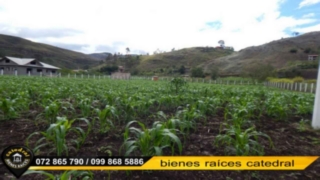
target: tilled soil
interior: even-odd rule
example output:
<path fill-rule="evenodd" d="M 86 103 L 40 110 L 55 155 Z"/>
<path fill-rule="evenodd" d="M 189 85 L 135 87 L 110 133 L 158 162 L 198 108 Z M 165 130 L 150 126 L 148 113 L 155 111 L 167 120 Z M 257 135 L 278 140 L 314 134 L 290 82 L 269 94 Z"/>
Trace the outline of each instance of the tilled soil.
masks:
<path fill-rule="evenodd" d="M 311 129 L 308 123 L 304 130 L 299 130 L 299 122 L 301 118 L 292 118 L 285 122 L 273 120 L 272 118 L 263 117 L 260 121 L 255 122 L 256 129 L 270 136 L 274 144 L 274 149 L 270 148 L 267 140 L 261 139 L 258 141 L 265 146 L 265 156 L 320 156 L 320 132 Z M 153 171 L 149 172 L 137 171 L 133 171 L 128 175 L 123 171 L 111 171 L 111 179 L 144 179 L 148 180 L 169 179 L 213 179 L 217 180 L 222 179 L 232 179 L 236 180 L 249 179 L 320 179 L 320 159 L 303 171 L 206 171 Z M 198 123 L 196 131 L 192 131 L 184 142 L 182 156 L 195 155 L 221 156 L 226 155 L 224 148 L 218 148 L 213 145 L 214 139 L 219 133 L 220 124 L 223 120 L 222 116 L 220 117 L 212 117 L 207 120 L 207 124 L 202 123 Z M 108 156 L 109 154 L 103 151 L 103 147 L 109 146 L 113 156 L 117 156 L 121 155 L 119 151 L 123 141 L 124 126 L 119 126 L 107 134 L 102 135 L 92 132 L 88 137 L 83 145 L 78 152 L 70 152 L 70 156 Z M 20 145 L 25 145 L 26 138 L 32 133 L 38 131 L 44 131 L 47 127 L 43 124 L 36 125 L 33 121 L 26 119 L 17 119 L 0 122 L 1 131 L 0 132 L 0 152 L 8 146 L 17 144 Z M 6 168 L 1 160 L 0 169 L 0 179 L 15 179 Z M 108 171 L 94 171 L 94 179 L 108 179 Z M 46 179 L 41 175 L 27 175 L 20 178 L 24 180 L 39 179 Z M 45 155 L 47 149 L 43 149 L 41 155 Z M 53 173 L 60 173 L 63 171 L 56 171 Z M 67 138 L 72 139 L 72 134 Z M 171 155 L 168 151 L 165 155 Z M 304 119 L 311 119 L 311 117 L 307 117 Z"/>

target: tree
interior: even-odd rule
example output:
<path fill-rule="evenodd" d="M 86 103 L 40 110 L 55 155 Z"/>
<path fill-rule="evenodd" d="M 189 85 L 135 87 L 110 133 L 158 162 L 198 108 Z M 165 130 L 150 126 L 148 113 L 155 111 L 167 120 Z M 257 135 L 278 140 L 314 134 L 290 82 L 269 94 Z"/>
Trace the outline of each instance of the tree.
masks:
<path fill-rule="evenodd" d="M 219 74 L 219 70 L 218 67 L 214 67 L 211 72 L 211 78 L 212 80 L 216 80 L 217 79 Z"/>
<path fill-rule="evenodd" d="M 183 65 L 178 69 L 180 70 L 178 70 L 180 74 L 185 74 L 185 67 Z"/>
<path fill-rule="evenodd" d="M 202 68 L 199 67 L 197 68 L 192 69 L 191 74 L 192 77 L 199 77 L 203 78 L 204 77 L 204 73 Z"/>
<path fill-rule="evenodd" d="M 222 48 L 223 47 L 224 47 L 225 44 L 224 40 L 219 40 L 218 42 Z"/>
<path fill-rule="evenodd" d="M 243 71 L 242 75 L 245 77 L 247 77 L 253 79 L 253 80 L 256 79 L 260 81 L 262 81 L 266 80 L 267 77 L 271 77 L 275 75 L 275 68 L 271 65 L 270 64 L 254 63 L 255 64 L 251 64 L 251 65 L 244 68 Z"/>
<path fill-rule="evenodd" d="M 130 52 L 130 50 L 127 46 L 126 51 L 126 53 L 129 54 Z"/>
<path fill-rule="evenodd" d="M 172 50 L 172 52 L 175 51 L 175 48 L 172 48 L 171 52 Z"/>

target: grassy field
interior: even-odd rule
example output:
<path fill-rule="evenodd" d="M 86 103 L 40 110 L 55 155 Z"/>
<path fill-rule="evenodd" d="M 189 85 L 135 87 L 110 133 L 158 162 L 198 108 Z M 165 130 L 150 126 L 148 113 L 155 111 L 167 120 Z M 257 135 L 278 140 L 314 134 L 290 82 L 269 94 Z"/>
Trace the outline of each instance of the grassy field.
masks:
<path fill-rule="evenodd" d="M 318 156 L 320 151 L 320 132 L 311 129 L 310 124 L 313 108 L 314 94 L 292 92 L 268 88 L 258 85 L 220 85 L 201 83 L 184 83 L 180 81 L 160 81 L 140 80 L 82 79 L 26 77 L 14 77 L 0 76 L 0 152 L 6 147 L 15 144 L 25 145 L 34 150 L 35 155 L 100 156 L 117 156 L 190 155 L 237 155 L 241 156 L 254 155 L 307 155 Z M 303 171 L 154 171 L 150 172 L 134 171 L 130 172 L 120 171 L 93 171 L 86 174 L 94 179 L 235 179 L 320 179 L 319 160 Z M 0 179 L 14 179 L 2 164 L 0 164 Z M 21 179 L 44 179 L 46 175 L 40 174 L 27 174 Z M 59 177 L 63 172 L 59 171 L 49 172 Z"/>

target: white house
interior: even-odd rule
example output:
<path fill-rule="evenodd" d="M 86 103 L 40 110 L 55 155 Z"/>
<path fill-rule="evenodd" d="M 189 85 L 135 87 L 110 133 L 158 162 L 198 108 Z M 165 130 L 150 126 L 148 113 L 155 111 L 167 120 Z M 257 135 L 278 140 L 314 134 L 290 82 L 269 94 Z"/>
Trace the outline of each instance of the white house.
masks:
<path fill-rule="evenodd" d="M 2 58 L 0 58 L 0 72 L 1 74 L 10 75 L 28 75 L 30 72 L 30 75 L 38 75 L 42 72 L 42 75 L 55 75 L 60 68 L 41 62 L 35 59 L 29 58 L 19 58 L 6 56 Z"/>

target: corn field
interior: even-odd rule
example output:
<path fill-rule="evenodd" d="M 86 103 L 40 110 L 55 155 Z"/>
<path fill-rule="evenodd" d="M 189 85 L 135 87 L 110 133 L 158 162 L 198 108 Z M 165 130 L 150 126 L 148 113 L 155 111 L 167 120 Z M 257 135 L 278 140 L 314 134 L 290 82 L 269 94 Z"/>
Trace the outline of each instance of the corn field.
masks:
<path fill-rule="evenodd" d="M 258 156 L 267 155 L 319 155 L 320 149 L 320 132 L 311 129 L 310 124 L 313 110 L 314 94 L 271 89 L 262 85 L 251 86 L 245 85 L 234 85 L 208 84 L 197 82 L 189 83 L 180 78 L 167 81 L 133 80 L 129 81 L 106 79 L 82 79 L 0 76 L 0 150 L 14 144 L 27 145 L 36 155 L 69 156 L 123 156 L 200 155 L 218 156 L 228 155 L 247 156 L 254 155 Z M 154 171 L 150 172 L 128 171 L 67 171 L 63 172 L 55 171 L 28 171 L 21 177 L 25 179 L 75 179 L 79 178 L 88 179 L 150 179 L 154 177 L 158 179 L 226 179 L 226 178 L 257 179 L 280 177 L 286 178 L 320 178 L 320 162 L 318 161 L 303 172 L 282 172 L 234 171 Z M 0 179 L 8 179 L 13 178 L 0 163 Z"/>

